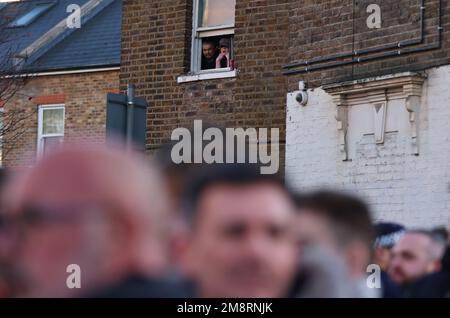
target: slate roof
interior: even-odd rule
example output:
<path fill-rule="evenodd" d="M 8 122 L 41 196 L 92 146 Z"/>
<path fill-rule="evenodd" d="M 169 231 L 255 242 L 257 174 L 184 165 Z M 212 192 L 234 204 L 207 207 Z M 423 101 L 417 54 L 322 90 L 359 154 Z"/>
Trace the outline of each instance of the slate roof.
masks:
<path fill-rule="evenodd" d="M 27 58 L 24 67 L 28 71 L 47 71 L 81 69 L 115 66 L 120 66 L 121 42 L 121 28 L 122 0 L 102 0 L 101 5 L 82 18 L 81 29 L 67 29 L 43 47 L 32 54 Z M 77 4 L 81 6 L 85 4 L 90 0 L 28 0 L 19 2 L 13 2 L 0 9 L 0 18 L 1 32 L 6 32 L 8 41 L 0 45 L 0 56 L 2 60 L 8 59 L 12 61 L 12 57 L 32 44 L 60 22 L 65 20 L 70 14 L 65 11 L 70 4 Z M 14 28 L 5 27 L 5 23 L 31 10 L 35 4 L 52 2 L 56 4 L 27 26 Z"/>

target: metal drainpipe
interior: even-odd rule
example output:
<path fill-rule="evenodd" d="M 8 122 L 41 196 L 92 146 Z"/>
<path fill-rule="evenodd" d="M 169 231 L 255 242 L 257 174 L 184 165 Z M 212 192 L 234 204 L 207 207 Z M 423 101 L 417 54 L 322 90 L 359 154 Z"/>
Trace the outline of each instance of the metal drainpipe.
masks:
<path fill-rule="evenodd" d="M 134 109 L 135 89 L 135 85 L 131 84 L 128 84 L 127 91 L 127 115 L 126 113 L 127 118 L 126 139 L 126 144 L 128 149 L 132 149 L 133 145 L 134 115 Z"/>
<path fill-rule="evenodd" d="M 420 22 L 421 28 L 420 33 L 421 35 L 419 39 L 401 41 L 395 44 L 390 44 L 379 47 L 372 48 L 360 50 L 355 50 L 357 51 L 331 55 L 323 57 L 313 58 L 309 60 L 301 62 L 297 62 L 285 65 L 282 69 L 288 69 L 297 67 L 302 66 L 307 66 L 319 63 L 328 62 L 343 58 L 347 58 L 355 56 L 363 55 L 371 53 L 375 53 L 387 50 L 392 49 L 422 44 L 424 40 L 425 18 L 424 12 L 426 8 L 425 5 L 425 0 L 421 0 L 420 15 Z"/>
<path fill-rule="evenodd" d="M 398 44 L 385 45 L 385 46 L 357 51 L 350 53 L 337 54 L 313 59 L 299 63 L 294 63 L 286 65 L 282 68 L 288 69 L 300 66 L 307 66 L 301 70 L 290 70 L 282 73 L 286 75 L 300 74 L 318 70 L 322 70 L 340 66 L 347 65 L 381 59 L 394 56 L 409 54 L 426 51 L 437 49 L 441 47 L 442 35 L 442 0 L 439 0 L 438 27 L 438 42 L 421 48 L 399 50 L 403 47 L 422 44 L 424 40 L 425 18 L 424 12 L 425 10 L 424 0 L 421 0 L 421 39 L 411 40 L 399 42 Z M 345 58 L 353 57 L 367 54 L 380 52 L 396 48 L 400 49 L 397 51 L 384 53 L 374 56 L 364 58 L 360 57 L 348 61 L 344 61 L 318 66 L 313 66 L 309 67 L 309 65 Z"/>

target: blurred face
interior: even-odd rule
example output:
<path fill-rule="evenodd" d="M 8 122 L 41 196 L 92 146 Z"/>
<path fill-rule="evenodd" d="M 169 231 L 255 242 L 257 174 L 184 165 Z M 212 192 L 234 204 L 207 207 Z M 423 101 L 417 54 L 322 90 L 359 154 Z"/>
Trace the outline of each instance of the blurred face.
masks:
<path fill-rule="evenodd" d="M 202 49 L 204 57 L 209 60 L 214 58 L 215 50 L 215 48 L 213 44 L 209 43 L 205 43 L 204 45 L 203 43 Z"/>
<path fill-rule="evenodd" d="M 374 256 L 374 263 L 379 265 L 380 267 L 383 271 L 387 271 L 389 268 L 392 257 L 391 249 L 379 247 L 375 249 Z"/>
<path fill-rule="evenodd" d="M 201 297 L 247 298 L 262 297 L 282 297 L 287 290 L 292 279 L 296 268 L 297 253 L 291 228 L 293 213 L 290 201 L 282 189 L 270 184 L 258 184 L 242 186 L 226 185 L 214 185 L 205 192 L 200 200 L 193 232 L 189 242 L 187 264 L 188 273 L 197 284 Z"/>
<path fill-rule="evenodd" d="M 4 201 L 8 208 L 8 227 L 15 231 L 19 244 L 14 256 L 14 263 L 23 270 L 29 290 L 26 296 L 49 297 L 67 297 L 87 294 L 97 289 L 117 283 L 128 275 L 136 273 L 144 275 L 156 275 L 167 268 L 166 221 L 165 193 L 158 188 L 164 188 L 158 176 L 148 169 L 148 163 L 131 155 L 125 155 L 120 151 L 107 149 L 97 145 L 93 148 L 73 145 L 66 150 L 50 155 L 37 163 L 34 167 L 15 179 L 8 189 L 8 199 Z M 66 271 L 72 265 L 78 265 L 81 269 L 81 290 L 70 289 L 67 284 L 75 273 Z"/>
<path fill-rule="evenodd" d="M 301 209 L 296 217 L 295 226 L 296 237 L 300 245 L 300 251 L 307 247 L 313 248 L 317 246 L 331 252 L 336 256 L 341 258 L 345 263 L 350 275 L 355 279 L 360 279 L 365 273 L 370 257 L 370 253 L 366 245 L 357 238 L 350 242 L 344 244 L 338 240 L 334 226 L 329 220 L 313 210 L 305 210 Z"/>
<path fill-rule="evenodd" d="M 94 217 L 86 212 L 89 206 L 78 207 L 67 202 L 51 204 L 40 204 L 23 206 L 15 215 L 16 231 L 20 232 L 20 245 L 15 257 L 18 266 L 25 276 L 29 291 L 29 296 L 50 297 L 64 297 L 69 295 L 71 291 L 67 288 L 66 281 L 69 275 L 66 271 L 67 267 L 72 264 L 80 265 L 82 272 L 82 279 L 87 281 L 92 278 L 90 270 L 98 265 L 99 254 L 100 239 L 102 230 L 98 225 L 98 215 Z"/>
<path fill-rule="evenodd" d="M 228 52 L 230 51 L 229 48 L 225 47 L 221 47 L 220 50 L 221 53 L 225 55 L 230 53 Z"/>
<path fill-rule="evenodd" d="M 437 264 L 436 260 L 433 260 L 429 252 L 431 241 L 427 236 L 420 234 L 410 233 L 403 236 L 393 249 L 393 253 L 389 271 L 390 276 L 396 283 L 403 284 L 411 283 L 424 276 L 437 270 Z"/>
<path fill-rule="evenodd" d="M 337 248 L 335 240 L 330 229 L 329 223 L 322 217 L 311 211 L 301 211 L 296 217 L 295 229 L 297 238 L 299 242 L 301 247 L 313 246 L 318 245 L 325 247 L 330 250 L 337 251 Z"/>

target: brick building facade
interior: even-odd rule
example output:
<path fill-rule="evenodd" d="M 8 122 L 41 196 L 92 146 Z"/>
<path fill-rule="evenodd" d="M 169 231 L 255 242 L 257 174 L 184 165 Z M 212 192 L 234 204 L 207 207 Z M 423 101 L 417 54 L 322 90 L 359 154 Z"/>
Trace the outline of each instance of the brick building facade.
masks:
<path fill-rule="evenodd" d="M 431 225 L 444 223 L 450 209 L 449 183 L 450 179 L 450 131 L 448 127 L 450 112 L 447 84 L 450 78 L 450 2 L 443 0 L 406 0 L 392 1 L 370 0 L 235 0 L 234 23 L 230 26 L 227 19 L 230 7 L 219 7 L 227 1 L 177 0 L 126 0 L 124 4 L 122 58 L 120 77 L 121 90 L 130 82 L 137 84 L 137 93 L 149 101 L 147 148 L 152 151 L 169 139 L 174 127 L 191 127 L 194 119 L 203 119 L 217 126 L 281 128 L 281 151 L 288 181 L 297 189 L 306 190 L 321 186 L 352 190 L 367 198 L 374 208 L 377 219 L 395 220 L 412 225 Z M 218 34 L 232 40 L 234 68 L 213 75 L 199 71 L 198 47 L 208 41 L 218 43 Z M 309 102 L 303 107 L 298 102 L 299 82 L 306 82 Z M 229 25 L 213 29 L 205 20 L 222 19 Z M 226 17 L 214 16 L 214 8 Z"/>
<path fill-rule="evenodd" d="M 103 42 L 93 27 L 82 29 L 85 34 L 66 34 L 50 46 L 54 48 L 38 59 L 42 64 L 58 61 L 78 61 L 77 56 L 89 56 L 97 70 L 82 64 L 68 66 L 54 65 L 27 85 L 13 104 L 38 114 L 31 116 L 25 136 L 4 159 L 9 166 L 31 161 L 39 145 L 39 106 L 64 104 L 64 141 L 80 138 L 101 141 L 105 138 L 106 113 L 106 93 L 125 88 L 131 83 L 137 86 L 136 94 L 147 99 L 147 148 L 151 153 L 168 140 L 176 127 L 192 127 L 196 118 L 218 127 L 279 128 L 281 133 L 280 148 L 282 165 L 286 167 L 286 179 L 298 190 L 307 190 L 321 186 L 351 190 L 365 197 L 373 206 L 377 219 L 395 220 L 412 225 L 431 225 L 444 223 L 450 208 L 450 147 L 450 97 L 448 87 L 450 76 L 450 2 L 443 0 L 401 0 L 397 1 L 365 0 L 302 1 L 296 0 L 152 0 L 124 0 L 122 11 L 118 0 L 78 0 L 92 8 L 92 26 L 103 26 L 111 38 Z M 86 55 L 69 55 L 69 59 L 57 59 L 53 54 L 72 51 L 69 44 L 87 40 Z M 118 58 L 98 54 L 97 43 L 116 43 L 102 52 L 122 52 Z M 118 35 L 111 27 L 111 21 L 121 21 Z M 305 106 L 298 102 L 299 93 L 309 97 Z M 209 64 L 205 50 L 215 50 Z M 299 83 L 305 83 L 307 89 L 299 92 Z"/>
<path fill-rule="evenodd" d="M 106 126 L 106 113 L 107 93 L 117 91 L 119 84 L 119 70 L 114 70 L 57 75 L 51 75 L 32 77 L 25 87 L 18 91 L 16 95 L 5 107 L 7 112 L 12 106 L 16 110 L 23 110 L 26 114 L 23 123 L 24 129 L 20 129 L 20 138 L 16 139 L 13 145 L 5 144 L 3 164 L 8 167 L 22 167 L 33 163 L 38 152 L 38 124 L 39 108 L 48 105 L 63 105 L 65 114 L 64 123 L 64 142 L 68 143 L 73 142 L 87 141 L 101 143 L 105 142 Z M 5 135 L 6 139 L 11 136 Z"/>
<path fill-rule="evenodd" d="M 450 213 L 450 160 L 450 97 L 449 93 L 450 67 L 450 2 L 438 0 L 392 1 L 294 1 L 290 11 L 290 27 L 289 64 L 283 69 L 288 77 L 287 135 L 286 172 L 294 186 L 299 189 L 310 189 L 323 186 L 350 190 L 364 197 L 371 203 L 377 219 L 402 222 L 410 226 L 423 227 L 446 224 Z M 309 103 L 302 107 L 296 100 L 299 80 L 308 83 Z M 379 12 L 379 27 L 371 28 L 372 17 Z"/>
<path fill-rule="evenodd" d="M 104 143 L 106 138 L 106 123 L 107 93 L 119 92 L 119 77 L 120 61 L 122 0 L 63 0 L 52 2 L 43 0 L 6 3 L 0 10 L 0 26 L 7 39 L 15 39 L 11 41 L 0 41 L 0 58 L 2 66 L 1 74 L 8 75 L 9 70 L 14 72 L 6 80 L 20 76 L 26 79 L 25 84 L 21 81 L 10 80 L 10 86 L 17 86 L 6 100 L 1 101 L 6 94 L 0 91 L 0 101 L 4 122 L 3 127 L 13 127 L 0 130 L 0 149 L 2 153 L 1 164 L 7 167 L 19 167 L 31 165 L 48 151 L 65 143 L 90 141 L 96 143 Z M 79 28 L 70 25 L 78 20 Z M 79 9 L 72 12 L 74 6 Z M 1 90 L 6 85 L 0 85 Z"/>
<path fill-rule="evenodd" d="M 196 1 L 176 0 L 130 0 L 124 2 L 123 15 L 122 53 L 120 81 L 121 89 L 125 89 L 127 84 L 131 82 L 137 85 L 137 95 L 145 97 L 149 104 L 147 149 L 153 150 L 169 139 L 173 130 L 178 127 L 191 127 L 194 119 L 201 119 L 216 126 L 229 127 L 275 127 L 281 129 L 281 153 L 284 153 L 285 115 L 287 81 L 281 72 L 282 66 L 288 62 L 289 14 L 290 0 L 270 0 L 264 1 L 238 0 L 235 7 L 234 40 L 234 58 L 237 70 L 213 76 L 216 79 L 202 80 L 195 76 L 189 76 L 191 72 L 193 15 Z"/>

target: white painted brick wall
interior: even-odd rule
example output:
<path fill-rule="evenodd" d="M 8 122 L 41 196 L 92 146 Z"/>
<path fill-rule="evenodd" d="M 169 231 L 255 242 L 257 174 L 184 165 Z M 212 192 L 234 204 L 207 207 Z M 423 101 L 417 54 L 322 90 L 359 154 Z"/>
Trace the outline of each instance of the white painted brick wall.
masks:
<path fill-rule="evenodd" d="M 373 135 L 364 136 L 356 146 L 356 155 L 351 162 L 343 162 L 339 148 L 338 129 L 335 118 L 336 108 L 329 95 L 319 88 L 309 92 L 310 101 L 306 107 L 301 107 L 295 100 L 296 92 L 288 94 L 286 158 L 286 175 L 291 184 L 298 190 L 310 190 L 323 187 L 355 192 L 370 202 L 376 220 L 395 221 L 413 227 L 430 227 L 438 225 L 447 225 L 450 217 L 450 66 L 427 70 L 428 78 L 424 84 L 422 96 L 422 110 L 420 122 L 420 156 L 411 155 L 410 139 L 395 132 L 387 133 L 385 144 L 376 146 Z"/>

